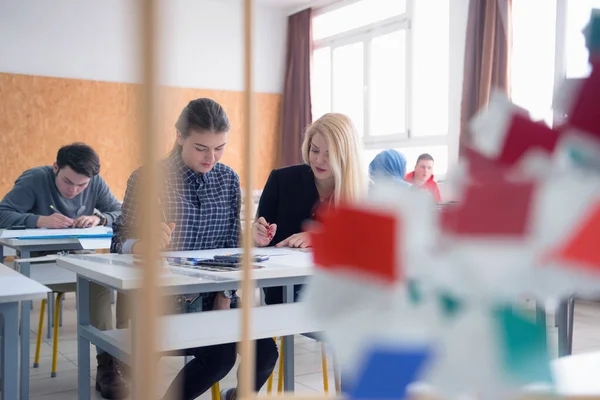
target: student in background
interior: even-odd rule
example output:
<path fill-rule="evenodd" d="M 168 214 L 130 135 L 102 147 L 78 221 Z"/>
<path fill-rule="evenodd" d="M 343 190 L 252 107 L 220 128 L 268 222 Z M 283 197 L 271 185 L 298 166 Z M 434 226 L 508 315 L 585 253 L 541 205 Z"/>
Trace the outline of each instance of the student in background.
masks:
<path fill-rule="evenodd" d="M 25 171 L 16 181 L 11 191 L 7 193 L 0 203 L 0 228 L 23 226 L 27 228 L 54 228 L 91 227 L 99 225 L 111 226 L 113 222 L 120 213 L 121 206 L 99 174 L 100 162 L 97 153 L 90 147 L 82 143 L 75 143 L 59 148 L 54 166 L 40 166 Z"/>
<path fill-rule="evenodd" d="M 23 225 L 27 228 L 57 228 L 111 226 L 113 222 L 121 213 L 121 206 L 99 174 L 100 170 L 100 161 L 96 152 L 90 147 L 82 143 L 75 143 L 59 148 L 54 166 L 40 166 L 26 171 L 17 179 L 13 188 L 0 202 L 0 229 Z M 128 395 L 129 390 L 123 378 L 118 364 L 111 355 L 97 348 L 97 365 L 96 386 L 108 398 L 120 398 Z M 113 329 L 110 291 L 106 287 L 90 282 L 90 324 L 100 330 L 109 330 Z M 37 253 L 31 256 L 39 256 L 43 254 Z"/>
<path fill-rule="evenodd" d="M 255 244 L 260 247 L 268 246 L 306 248 L 311 246 L 309 234 L 302 231 L 302 223 L 315 217 L 315 209 L 319 206 L 334 206 L 344 201 L 354 201 L 361 195 L 363 188 L 363 179 L 358 148 L 356 130 L 349 117 L 342 114 L 331 113 L 324 115 L 307 128 L 302 147 L 302 155 L 305 164 L 278 169 L 271 172 L 260 199 L 253 234 Z M 265 288 L 266 304 L 282 303 L 282 287 Z M 297 295 L 301 286 L 297 285 L 295 289 Z"/>
<path fill-rule="evenodd" d="M 405 181 L 406 169 L 406 160 L 405 156 L 396 150 L 389 149 L 381 152 L 373 159 L 369 165 L 369 175 L 372 182 L 378 177 L 390 177 L 399 182 L 408 186 L 411 185 Z"/>
<path fill-rule="evenodd" d="M 417 187 L 419 187 L 430 191 L 434 197 L 434 198 L 437 203 L 441 202 L 441 198 L 438 186 L 434 179 L 433 171 L 434 161 L 433 157 L 427 153 L 419 155 L 415 166 L 415 170 L 406 176 L 406 181 Z"/>
<path fill-rule="evenodd" d="M 190 102 L 183 110 L 176 124 L 177 138 L 172 151 L 161 163 L 163 171 L 163 195 L 160 203 L 169 222 L 160 225 L 163 249 L 171 251 L 186 251 L 240 247 L 240 184 L 238 175 L 229 167 L 219 162 L 224 153 L 230 128 L 229 120 L 223 108 L 213 100 L 202 98 Z M 227 375 L 234 366 L 237 356 L 236 343 L 188 349 L 186 353 L 195 356 L 179 373 L 165 395 L 165 399 L 195 399 Z M 143 169 L 137 169 L 129 179 L 123 205 L 123 213 L 114 225 L 114 235 L 110 251 L 121 253 L 141 253 L 144 243 L 137 240 L 136 228 L 138 224 L 139 200 L 138 186 Z M 228 309 L 236 306 L 239 299 L 233 290 L 217 293 L 195 294 L 178 297 L 179 304 L 184 304 L 186 312 Z M 276 345 L 272 338 L 256 340 L 256 373 L 254 389 L 258 392 L 270 376 L 278 357 Z M 236 396 L 236 389 L 227 389 L 221 394 L 221 400 L 233 400 Z M 117 311 L 117 321 L 127 320 L 120 306 Z M 120 292 L 117 304 L 123 304 L 124 297 Z"/>

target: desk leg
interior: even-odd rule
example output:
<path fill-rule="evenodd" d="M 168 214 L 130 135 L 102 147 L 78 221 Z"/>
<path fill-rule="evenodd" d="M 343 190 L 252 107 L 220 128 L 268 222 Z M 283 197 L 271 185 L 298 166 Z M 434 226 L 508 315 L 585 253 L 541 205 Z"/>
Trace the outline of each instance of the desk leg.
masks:
<path fill-rule="evenodd" d="M 54 318 L 53 319 L 54 312 L 53 307 L 54 309 L 54 294 L 55 293 L 51 292 L 47 294 L 47 339 L 51 339 L 52 335 L 52 325 Z"/>
<path fill-rule="evenodd" d="M 289 392 L 294 392 L 295 388 L 294 353 L 294 335 L 284 337 L 284 356 L 282 361 L 284 362 L 284 391 Z M 283 297 L 285 303 L 294 303 L 294 285 L 289 285 L 284 287 L 283 288 Z"/>
<path fill-rule="evenodd" d="M 20 398 L 24 400 L 29 400 L 29 379 L 30 357 L 30 345 L 29 341 L 30 337 L 30 315 L 32 303 L 31 301 L 23 301 L 21 304 L 21 347 L 20 384 L 21 389 Z M 30 276 L 30 263 L 20 263 L 20 273 L 28 277 Z M 18 252 L 20 258 L 29 258 L 31 253 L 27 250 L 22 250 Z"/>
<path fill-rule="evenodd" d="M 558 321 L 558 356 L 560 357 L 568 355 L 569 351 L 568 350 L 568 300 L 561 300 L 558 307 L 556 314 Z"/>
<path fill-rule="evenodd" d="M 568 341 L 568 354 L 571 355 L 572 353 L 573 338 L 574 322 L 575 297 L 571 297 L 568 302 L 568 325 L 567 323 L 568 329 L 567 333 Z"/>
<path fill-rule="evenodd" d="M 89 326 L 90 322 L 89 293 L 89 280 L 77 275 L 77 290 L 76 294 L 78 334 L 77 336 L 78 344 L 78 400 L 89 400 L 91 396 L 90 389 L 90 341 L 82 336 L 81 326 Z"/>
<path fill-rule="evenodd" d="M 3 385 L 2 398 L 6 400 L 17 399 L 18 385 L 18 313 L 18 302 L 12 303 L 0 304 L 0 312 L 3 317 L 2 342 L 2 357 L 1 361 L 2 367 L 2 381 Z"/>

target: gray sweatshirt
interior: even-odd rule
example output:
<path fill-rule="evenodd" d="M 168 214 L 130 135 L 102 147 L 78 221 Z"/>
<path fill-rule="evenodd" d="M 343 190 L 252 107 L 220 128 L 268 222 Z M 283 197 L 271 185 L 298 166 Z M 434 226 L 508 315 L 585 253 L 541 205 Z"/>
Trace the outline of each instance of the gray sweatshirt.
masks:
<path fill-rule="evenodd" d="M 56 187 L 54 170 L 49 166 L 42 166 L 25 171 L 16 181 L 11 191 L 7 193 L 0 203 L 0 229 L 23 225 L 29 228 L 35 228 L 39 216 L 48 216 L 54 213 L 50 206 L 53 205 L 59 212 L 72 219 L 82 216 L 93 216 L 95 208 L 107 217 L 107 227 L 111 227 L 114 221 L 121 214 L 121 205 L 111 192 L 107 184 L 99 175 L 92 178 L 87 188 L 73 199 L 68 199 L 62 196 Z"/>

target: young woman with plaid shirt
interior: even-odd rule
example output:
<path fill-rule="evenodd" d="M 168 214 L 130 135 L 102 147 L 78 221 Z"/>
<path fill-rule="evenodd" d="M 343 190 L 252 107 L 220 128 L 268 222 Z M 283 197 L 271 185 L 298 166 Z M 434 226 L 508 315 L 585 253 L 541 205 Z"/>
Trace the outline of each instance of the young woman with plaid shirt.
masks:
<path fill-rule="evenodd" d="M 230 123 L 224 109 L 213 100 L 202 98 L 190 102 L 183 110 L 176 124 L 177 138 L 172 151 L 161 163 L 164 181 L 164 192 L 160 202 L 170 223 L 161 223 L 161 238 L 164 251 L 187 251 L 239 247 L 240 227 L 240 199 L 241 195 L 239 177 L 231 168 L 219 162 L 225 150 Z M 186 354 L 195 356 L 179 373 L 167 391 L 165 398 L 195 399 L 228 374 L 236 362 L 237 354 L 235 343 L 186 350 Z M 137 214 L 139 210 L 137 191 L 143 169 L 138 169 L 129 178 L 120 218 L 115 223 L 111 251 L 121 253 L 139 253 L 143 243 L 137 240 L 135 232 Z M 256 340 L 256 367 L 255 390 L 259 391 L 272 372 L 278 357 L 275 341 L 269 339 Z M 188 311 L 205 311 L 235 307 L 238 299 L 233 291 L 196 295 L 186 301 Z M 234 400 L 236 389 L 228 389 L 222 396 L 224 400 Z M 123 315 L 123 307 L 118 307 L 117 313 L 118 325 L 122 325 Z"/>

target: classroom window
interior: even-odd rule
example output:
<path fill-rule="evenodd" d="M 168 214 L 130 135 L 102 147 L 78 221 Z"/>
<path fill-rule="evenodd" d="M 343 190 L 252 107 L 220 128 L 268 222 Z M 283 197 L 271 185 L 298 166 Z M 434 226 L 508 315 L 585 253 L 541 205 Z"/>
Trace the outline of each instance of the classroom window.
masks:
<path fill-rule="evenodd" d="M 363 93 L 364 82 L 363 78 L 364 72 L 363 60 L 364 56 L 364 47 L 362 42 L 357 42 L 333 48 L 332 53 L 332 111 L 346 114 L 352 119 L 356 126 L 360 135 L 362 136 L 364 105 Z"/>
<path fill-rule="evenodd" d="M 588 55 L 582 30 L 589 20 L 592 10 L 600 7 L 600 0 L 512 0 L 513 34 L 512 73 L 512 98 L 515 103 L 528 110 L 534 119 L 543 120 L 551 126 L 555 121 L 556 113 L 553 108 L 554 87 L 565 79 L 583 78 L 590 74 Z"/>
<path fill-rule="evenodd" d="M 585 26 L 588 22 L 593 9 L 600 9 L 600 0 L 570 0 L 567 2 L 566 25 L 566 30 L 565 35 L 566 47 L 564 56 L 566 61 L 566 78 L 580 78 L 587 77 L 591 71 L 588 61 L 588 52 L 585 46 L 585 40 L 582 31 Z"/>
<path fill-rule="evenodd" d="M 349 4 L 335 9 L 329 12 L 324 13 L 313 18 L 313 39 L 318 40 L 326 38 L 374 23 L 402 14 L 406 12 L 406 0 L 363 0 L 353 2 Z"/>
<path fill-rule="evenodd" d="M 449 0 L 347 0 L 315 12 L 313 19 L 313 50 L 312 86 L 313 120 L 328 112 L 340 112 L 348 115 L 356 126 L 365 148 L 365 164 L 380 150 L 387 148 L 433 150 L 448 151 L 449 21 Z M 447 169 L 448 154 L 443 154 L 438 165 L 444 175 Z"/>

